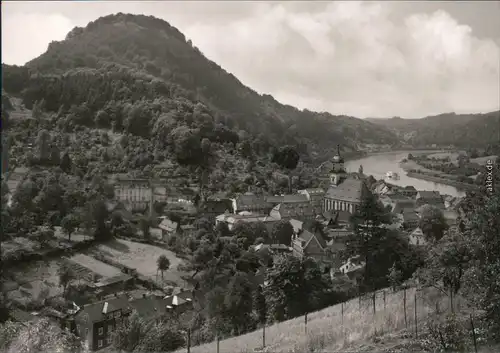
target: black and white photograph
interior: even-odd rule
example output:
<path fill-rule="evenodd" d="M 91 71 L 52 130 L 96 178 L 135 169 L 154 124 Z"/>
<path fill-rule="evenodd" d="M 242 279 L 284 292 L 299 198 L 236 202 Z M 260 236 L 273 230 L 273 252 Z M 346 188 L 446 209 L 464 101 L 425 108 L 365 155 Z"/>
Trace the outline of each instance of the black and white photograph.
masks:
<path fill-rule="evenodd" d="M 124 1 L 9 1 L 1 2 L 1 213 L 0 236 L 0 353 L 408 353 L 500 353 L 500 1 Z"/>

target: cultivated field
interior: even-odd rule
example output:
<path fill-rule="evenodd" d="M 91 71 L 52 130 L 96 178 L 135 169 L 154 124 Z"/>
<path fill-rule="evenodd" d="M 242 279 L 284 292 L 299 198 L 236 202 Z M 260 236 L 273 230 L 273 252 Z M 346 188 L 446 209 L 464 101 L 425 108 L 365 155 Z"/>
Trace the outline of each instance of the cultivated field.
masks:
<path fill-rule="evenodd" d="M 471 159 L 470 161 L 474 163 L 476 163 L 482 165 L 486 165 L 487 161 L 490 160 L 494 162 L 492 163 L 495 163 L 497 156 L 493 155 L 489 156 L 476 158 Z"/>
<path fill-rule="evenodd" d="M 94 273 L 100 276 L 107 278 L 115 276 L 121 274 L 121 270 L 117 268 L 102 262 L 90 256 L 82 254 L 77 254 L 68 259 L 69 261 L 89 270 Z"/>
<path fill-rule="evenodd" d="M 184 261 L 179 258 L 171 251 L 154 246 L 120 239 L 117 239 L 110 242 L 98 246 L 97 251 L 111 260 L 128 267 L 136 269 L 139 274 L 153 279 L 157 279 L 157 260 L 160 255 L 166 255 L 170 262 L 170 269 L 164 272 L 164 281 L 174 282 L 180 285 L 185 282 L 180 276 L 185 273 L 177 270 L 178 266 Z M 161 275 L 158 275 L 158 279 L 161 280 Z"/>
<path fill-rule="evenodd" d="M 341 305 L 337 305 L 308 315 L 307 334 L 304 316 L 271 326 L 266 328 L 266 348 L 262 352 L 327 352 L 350 351 L 379 352 L 384 351 L 391 346 L 374 347 L 373 337 L 391 333 L 397 333 L 407 329 L 410 334 L 415 331 L 415 289 L 408 289 L 406 293 L 406 326 L 403 305 L 404 291 L 393 293 L 386 289 L 385 305 L 381 291 L 377 293 L 376 304 L 376 313 L 374 314 L 372 299 L 362 300 L 361 305 L 357 298 Z M 219 341 L 219 353 L 248 353 L 258 351 L 262 346 L 262 329 L 244 335 Z M 421 330 L 428 315 L 435 312 L 437 304 L 441 311 L 446 311 L 448 306 L 448 299 L 437 295 L 432 291 L 417 294 L 417 326 Z M 216 342 L 191 348 L 191 353 L 203 353 L 216 352 Z M 404 340 L 400 337 L 395 340 L 392 348 L 402 344 Z M 456 308 L 465 307 L 464 302 L 457 299 Z M 184 349 L 176 351 L 179 353 L 187 351 Z"/>
<path fill-rule="evenodd" d="M 434 158 L 441 159 L 448 157 L 450 158 L 450 162 L 457 164 L 458 162 L 458 156 L 461 154 L 458 152 L 440 152 L 436 153 L 430 154 L 426 157 L 430 158 Z"/>

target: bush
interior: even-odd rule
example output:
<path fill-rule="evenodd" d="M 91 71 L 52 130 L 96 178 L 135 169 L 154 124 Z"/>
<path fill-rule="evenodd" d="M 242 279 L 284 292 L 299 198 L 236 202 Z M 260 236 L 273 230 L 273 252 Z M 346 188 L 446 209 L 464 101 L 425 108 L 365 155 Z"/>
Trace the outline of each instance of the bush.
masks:
<path fill-rule="evenodd" d="M 465 317 L 460 317 L 454 314 L 450 314 L 442 321 L 439 319 L 433 318 L 429 319 L 427 323 L 429 330 L 429 345 L 435 350 L 441 352 L 469 352 L 473 344 L 471 334 L 470 321 Z"/>

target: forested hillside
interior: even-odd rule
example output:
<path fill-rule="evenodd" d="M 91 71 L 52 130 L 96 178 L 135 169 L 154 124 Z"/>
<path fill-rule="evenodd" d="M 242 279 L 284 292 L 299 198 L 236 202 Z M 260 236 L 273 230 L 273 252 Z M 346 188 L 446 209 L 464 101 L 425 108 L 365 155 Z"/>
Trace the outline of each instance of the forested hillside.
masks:
<path fill-rule="evenodd" d="M 72 122 L 89 126 L 96 125 L 127 131 L 144 137 L 155 136 L 162 127 L 184 111 L 191 110 L 198 101 L 206 106 L 206 118 L 236 132 L 243 130 L 255 137 L 261 134 L 261 139 L 278 143 L 298 145 L 302 152 L 322 151 L 339 143 L 352 150 L 359 142 L 368 143 L 397 144 L 398 139 L 386 129 L 356 118 L 303 111 L 279 103 L 268 95 L 260 95 L 242 84 L 238 79 L 204 56 L 183 34 L 163 20 L 144 16 L 118 14 L 101 18 L 91 23 L 85 28 L 76 28 L 69 33 L 64 41 L 51 43 L 46 53 L 28 63 L 24 68 L 3 66 L 4 76 L 3 89 L 12 94 L 22 94 L 26 107 L 30 109 L 35 102 L 44 100 L 46 110 L 54 112 L 70 112 L 75 116 Z M 132 120 L 119 113 L 109 113 L 124 101 L 137 109 Z M 107 116 L 100 114 L 96 120 L 98 111 L 105 111 Z"/>
<path fill-rule="evenodd" d="M 417 146 L 422 146 L 434 144 L 443 146 L 448 145 L 454 145 L 460 147 L 479 147 L 486 148 L 500 145 L 500 111 L 483 114 L 461 114 L 449 113 L 426 117 L 421 119 L 404 119 L 396 117 L 389 119 L 367 119 L 371 122 L 380 126 L 386 127 L 408 143 Z M 493 151 L 491 154 L 499 153 Z"/>

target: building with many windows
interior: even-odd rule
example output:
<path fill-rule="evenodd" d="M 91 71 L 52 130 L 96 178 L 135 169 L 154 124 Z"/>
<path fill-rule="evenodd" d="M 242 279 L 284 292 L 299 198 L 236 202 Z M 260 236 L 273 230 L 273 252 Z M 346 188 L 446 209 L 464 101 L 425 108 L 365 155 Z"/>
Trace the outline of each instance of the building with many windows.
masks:
<path fill-rule="evenodd" d="M 126 295 L 122 295 L 100 302 L 86 305 L 75 315 L 76 330 L 76 334 L 86 342 L 90 350 L 95 351 L 111 345 L 112 334 L 122 323 L 123 318 L 131 313 L 128 297 Z"/>

